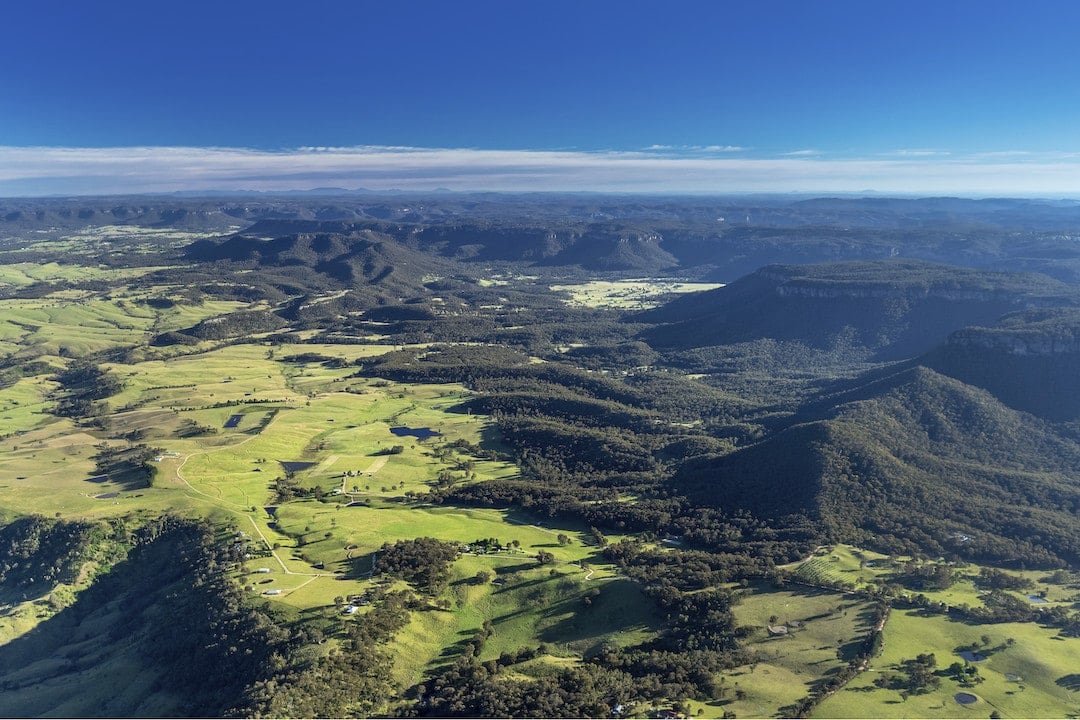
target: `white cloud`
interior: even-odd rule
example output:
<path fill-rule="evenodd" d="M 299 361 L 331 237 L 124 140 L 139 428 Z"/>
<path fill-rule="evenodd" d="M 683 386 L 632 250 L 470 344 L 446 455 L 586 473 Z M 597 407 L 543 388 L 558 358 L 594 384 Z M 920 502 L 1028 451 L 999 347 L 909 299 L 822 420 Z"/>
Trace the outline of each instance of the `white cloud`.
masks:
<path fill-rule="evenodd" d="M 140 147 L 100 148 L 0 147 L 0 195 L 83 194 L 110 194 L 191 190 L 297 190 L 325 187 L 426 190 L 444 187 L 461 191 L 586 191 L 676 193 L 809 192 L 813 193 L 873 191 L 898 194 L 1034 195 L 1080 195 L 1080 157 L 1061 155 L 1052 157 L 962 156 L 937 157 L 912 154 L 892 157 L 827 159 L 805 151 L 778 157 L 717 156 L 711 153 L 538 151 L 363 146 L 347 148 L 315 147 L 277 152 L 234 148 Z"/>
<path fill-rule="evenodd" d="M 725 153 L 732 152 L 741 152 L 749 149 L 744 147 L 731 145 L 708 145 L 695 148 L 708 152 L 721 152 Z"/>
<path fill-rule="evenodd" d="M 780 154 L 785 157 L 802 157 L 817 156 L 823 154 L 819 151 L 814 149 L 803 149 Z"/>
<path fill-rule="evenodd" d="M 952 154 L 948 151 L 937 150 L 929 149 L 899 149 L 889 153 L 885 153 L 885 155 L 900 157 L 924 157 L 947 156 Z"/>
<path fill-rule="evenodd" d="M 678 153 L 701 153 L 699 152 L 720 153 L 741 152 L 749 149 L 741 146 L 729 145 L 677 145 L 653 144 L 643 149 L 651 152 L 658 151 L 662 151 Z"/>

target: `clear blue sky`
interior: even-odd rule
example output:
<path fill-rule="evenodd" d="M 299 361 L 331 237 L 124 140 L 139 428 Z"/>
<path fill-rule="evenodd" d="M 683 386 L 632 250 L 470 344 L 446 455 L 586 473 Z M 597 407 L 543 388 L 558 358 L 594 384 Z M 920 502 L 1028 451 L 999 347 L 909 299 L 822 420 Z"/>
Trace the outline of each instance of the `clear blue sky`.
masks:
<path fill-rule="evenodd" d="M 638 151 L 691 156 L 708 146 L 725 159 L 813 158 L 820 162 L 891 157 L 943 163 L 995 153 L 1028 153 L 1024 161 L 1056 162 L 1080 150 L 1080 2 L 914 1 L 687 2 L 435 1 L 245 2 L 51 2 L 16 0 L 5 8 L 0 46 L 0 146 L 102 148 L 145 146 L 246 148 L 280 153 L 303 147 L 395 146 L 500 150 Z M 21 189 L 16 172 L 3 173 L 4 156 L 0 155 L 0 191 Z"/>

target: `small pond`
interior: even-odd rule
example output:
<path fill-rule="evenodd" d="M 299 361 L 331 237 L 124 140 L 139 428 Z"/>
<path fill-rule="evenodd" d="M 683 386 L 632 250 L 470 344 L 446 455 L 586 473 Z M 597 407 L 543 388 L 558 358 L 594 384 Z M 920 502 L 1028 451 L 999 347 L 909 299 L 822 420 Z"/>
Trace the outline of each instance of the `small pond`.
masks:
<path fill-rule="evenodd" d="M 243 418 L 243 414 L 234 414 L 226 421 L 223 427 L 226 428 L 233 428 L 237 427 Z"/>
<path fill-rule="evenodd" d="M 978 701 L 978 697 L 972 694 L 964 692 L 955 693 L 954 699 L 960 704 L 965 705 L 970 705 L 975 703 Z"/>

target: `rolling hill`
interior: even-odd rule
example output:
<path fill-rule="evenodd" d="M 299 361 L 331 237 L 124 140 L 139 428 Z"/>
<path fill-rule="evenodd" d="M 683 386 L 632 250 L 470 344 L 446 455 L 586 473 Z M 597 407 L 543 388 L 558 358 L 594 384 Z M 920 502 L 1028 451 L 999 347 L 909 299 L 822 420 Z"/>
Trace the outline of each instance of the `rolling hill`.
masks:
<path fill-rule="evenodd" d="M 1076 561 L 1080 554 L 1080 541 L 1071 530 L 1080 504 L 1080 445 L 1058 434 L 1050 424 L 1004 405 L 990 394 L 917 365 L 850 391 L 839 404 L 816 413 L 759 443 L 728 455 L 692 459 L 685 462 L 673 482 L 692 499 L 730 510 L 745 509 L 771 519 L 801 513 L 819 522 L 828 538 L 856 540 L 894 551 L 903 550 L 1012 562 L 1021 554 Z"/>
<path fill-rule="evenodd" d="M 373 231 L 366 230 L 346 234 L 302 232 L 266 240 L 248 233 L 234 235 L 221 242 L 214 240 L 197 241 L 186 248 L 184 256 L 188 262 L 201 263 L 213 262 L 233 264 L 239 270 L 266 272 L 270 270 L 284 270 L 300 284 L 317 289 L 346 289 L 368 286 L 377 288 L 387 296 L 417 293 L 426 278 L 442 276 L 454 272 L 453 264 L 432 255 L 418 252 Z"/>

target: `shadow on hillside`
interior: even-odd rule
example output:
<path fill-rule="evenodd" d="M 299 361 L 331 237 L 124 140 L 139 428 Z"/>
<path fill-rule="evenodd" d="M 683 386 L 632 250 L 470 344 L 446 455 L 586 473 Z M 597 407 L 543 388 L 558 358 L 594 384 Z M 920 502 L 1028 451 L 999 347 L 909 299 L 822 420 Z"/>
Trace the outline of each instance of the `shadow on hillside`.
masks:
<path fill-rule="evenodd" d="M 144 661 L 139 650 L 159 612 L 154 607 L 167 602 L 163 594 L 176 579 L 172 561 L 163 553 L 147 553 L 141 561 L 123 560 L 78 596 L 75 602 L 20 636 L 0 647 L 0 717 L 44 716 L 64 707 L 64 714 L 76 713 L 85 716 L 121 716 L 138 714 L 138 708 L 128 704 L 135 699 L 119 692 L 102 695 L 99 688 L 115 680 L 114 669 L 120 667 L 129 673 L 124 682 L 136 680 L 130 674 L 130 667 L 141 667 L 140 675 L 156 676 L 154 670 Z M 42 682 L 55 688 L 52 692 L 41 692 Z M 43 612 L 48 601 L 39 601 Z"/>
<path fill-rule="evenodd" d="M 373 569 L 376 552 L 369 552 L 358 555 L 353 555 L 347 562 L 347 570 L 345 574 L 338 577 L 348 580 L 354 580 L 362 578 L 367 578 L 373 575 Z"/>
<path fill-rule="evenodd" d="M 650 603 L 644 597 L 639 586 L 630 580 L 620 578 L 598 585 L 599 594 L 590 598 L 591 603 L 587 605 L 584 597 L 576 597 L 559 602 L 547 609 L 541 617 L 545 619 L 561 618 L 542 630 L 539 636 L 543 642 L 567 644 L 595 639 L 595 646 L 584 653 L 588 655 L 596 651 L 609 634 L 643 629 L 657 623 L 657 619 L 652 613 Z"/>
<path fill-rule="evenodd" d="M 1058 678 L 1055 682 L 1057 685 L 1073 692 L 1080 692 L 1080 673 L 1072 673 Z"/>
<path fill-rule="evenodd" d="M 101 451 L 93 457 L 96 464 L 95 473 L 85 481 L 102 486 L 95 489 L 106 496 L 118 491 L 128 491 L 149 488 L 152 472 L 146 462 L 153 453 L 146 448 L 138 445 L 126 448 L 109 448 Z"/>

